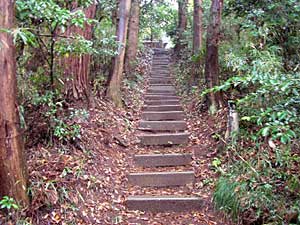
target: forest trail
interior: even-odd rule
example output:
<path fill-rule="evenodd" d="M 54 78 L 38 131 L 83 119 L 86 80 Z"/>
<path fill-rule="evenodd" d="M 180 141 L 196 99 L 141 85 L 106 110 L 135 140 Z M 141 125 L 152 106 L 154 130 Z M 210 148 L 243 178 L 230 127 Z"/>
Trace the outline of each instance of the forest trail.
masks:
<path fill-rule="evenodd" d="M 148 81 L 149 86 L 147 90 L 142 114 L 138 129 L 139 131 L 138 137 L 142 146 L 152 146 L 156 149 L 156 153 L 148 154 L 138 154 L 134 156 L 135 164 L 139 167 L 146 168 L 150 168 L 149 172 L 139 172 L 130 173 L 128 177 L 130 185 L 138 186 L 147 189 L 147 187 L 158 188 L 172 188 L 180 186 L 185 186 L 193 183 L 195 179 L 195 174 L 191 166 L 192 158 L 192 153 L 188 150 L 177 154 L 178 150 L 173 149 L 172 146 L 179 145 L 184 149 L 189 140 L 189 134 L 187 131 L 187 125 L 185 119 L 185 114 L 181 105 L 180 100 L 172 83 L 172 79 L 170 75 L 169 55 L 167 50 L 161 49 L 155 49 L 151 73 L 150 77 Z M 129 210 L 134 210 L 149 211 L 153 212 L 184 211 L 200 209 L 202 202 L 201 198 L 186 193 L 176 194 L 169 193 L 168 190 L 163 190 L 164 195 L 137 195 L 129 196 L 126 203 Z M 166 155 L 165 151 L 165 146 L 171 147 Z M 165 171 L 156 171 L 163 167 L 168 169 Z"/>

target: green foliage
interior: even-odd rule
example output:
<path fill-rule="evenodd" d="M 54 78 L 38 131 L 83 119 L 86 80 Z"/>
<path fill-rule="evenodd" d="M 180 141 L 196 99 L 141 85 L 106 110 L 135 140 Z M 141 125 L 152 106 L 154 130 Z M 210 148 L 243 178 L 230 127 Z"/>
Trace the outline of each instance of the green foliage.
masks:
<path fill-rule="evenodd" d="M 234 89 L 238 89 L 245 95 L 237 101 L 242 116 L 242 120 L 250 121 L 261 127 L 257 135 L 265 136 L 271 136 L 274 140 L 278 139 L 285 144 L 296 138 L 300 132 L 295 125 L 299 122 L 299 108 L 297 104 L 300 100 L 299 96 L 300 86 L 299 80 L 300 76 L 300 72 L 293 72 L 287 73 L 282 68 L 281 58 L 277 56 L 278 48 L 270 48 L 265 51 L 259 50 L 255 48 L 250 48 L 247 50 L 249 57 L 247 59 L 239 54 L 235 55 L 234 49 L 230 49 L 229 53 L 225 57 L 226 66 L 238 75 L 230 78 L 221 85 L 203 93 L 204 94 L 210 91 L 226 91 Z M 252 91 L 246 91 L 247 89 Z"/>
<path fill-rule="evenodd" d="M 19 206 L 18 206 L 13 198 L 6 196 L 4 196 L 0 201 L 0 207 L 1 209 L 5 209 L 9 210 L 14 209 L 16 210 L 19 209 Z"/>
<path fill-rule="evenodd" d="M 172 6 L 170 2 L 166 1 L 152 1 L 150 2 L 146 1 L 142 6 L 141 10 L 140 27 L 140 32 L 142 39 L 149 39 L 160 40 L 165 32 L 169 33 L 175 30 L 176 26 L 176 13 L 177 13 L 176 9 Z"/>
<path fill-rule="evenodd" d="M 243 150 L 239 149 L 238 153 L 234 151 L 226 169 L 226 173 L 218 180 L 214 195 L 214 201 L 217 207 L 231 215 L 236 219 L 240 220 L 242 224 L 247 223 L 253 224 L 262 221 L 268 222 L 275 221 L 279 224 L 282 224 L 290 221 L 285 217 L 286 213 L 293 211 L 297 213 L 299 209 L 294 208 L 293 205 L 297 205 L 297 201 L 299 197 L 300 191 L 299 175 L 290 173 L 296 168 L 299 161 L 298 157 L 288 149 L 279 149 L 272 151 L 265 149 L 261 149 L 253 147 L 253 148 Z M 237 158 L 244 160 L 237 160 Z"/>
<path fill-rule="evenodd" d="M 45 95 L 40 95 L 36 93 L 32 101 L 35 106 L 44 107 L 47 109 L 43 111 L 43 115 L 50 125 L 48 130 L 50 137 L 54 136 L 60 140 L 67 141 L 71 141 L 77 139 L 81 137 L 80 133 L 81 127 L 80 125 L 76 123 L 74 119 L 78 119 L 85 120 L 89 117 L 87 111 L 83 110 L 69 109 L 70 113 L 69 115 L 66 115 L 65 109 L 63 108 L 64 104 L 64 101 L 59 101 L 54 99 L 57 99 L 57 95 L 52 92 L 48 91 Z"/>
<path fill-rule="evenodd" d="M 238 196 L 237 189 L 238 183 L 234 182 L 231 181 L 224 177 L 223 177 L 218 180 L 214 194 L 213 199 L 215 203 L 217 208 L 231 214 L 236 219 L 240 211 L 240 204 Z"/>
<path fill-rule="evenodd" d="M 47 25 L 50 31 L 54 31 L 58 28 L 61 29 L 62 33 L 64 32 L 68 25 L 73 25 L 83 27 L 85 22 L 87 21 L 82 10 L 72 11 L 70 2 L 67 2 L 51 0 L 46 1 L 44 0 L 29 0 L 27 1 L 16 1 L 17 9 L 17 17 L 20 21 L 24 21 L 24 25 L 30 25 L 37 24 L 42 25 Z M 82 1 L 86 8 L 92 1 Z"/>
<path fill-rule="evenodd" d="M 202 96 L 212 91 L 223 91 L 229 99 L 237 102 L 237 109 L 240 115 L 240 129 L 239 141 L 228 146 L 228 157 L 226 163 L 222 163 L 222 176 L 217 183 L 214 200 L 218 208 L 230 214 L 242 224 L 299 224 L 299 207 L 297 206 L 300 192 L 299 185 L 299 140 L 300 132 L 299 125 L 300 79 L 299 64 L 300 56 L 299 20 L 300 10 L 299 3 L 293 0 L 285 1 L 234 1 L 228 0 L 225 5 L 225 18 L 223 18 L 223 31 L 225 35 L 220 46 L 220 59 L 222 79 L 222 85 L 203 92 Z M 288 218 L 289 214 L 296 215 Z M 234 196 L 232 200 L 228 195 Z M 238 204 L 240 209 L 236 210 Z"/>
<path fill-rule="evenodd" d="M 75 116 L 75 111 L 71 109 L 67 109 L 65 97 L 62 93 L 62 89 L 65 84 L 60 62 L 63 57 L 80 56 L 78 55 L 88 54 L 93 56 L 91 70 L 95 72 L 91 81 L 96 83 L 101 80 L 100 84 L 94 85 L 98 90 L 102 90 L 105 84 L 111 63 L 111 58 L 116 55 L 119 46 L 115 39 L 115 28 L 112 23 L 111 18 L 111 11 L 115 9 L 116 5 L 116 1 L 101 1 L 98 6 L 95 19 L 87 19 L 84 13 L 85 8 L 96 2 L 89 0 L 66 1 L 58 0 L 32 0 L 24 1 L 18 0 L 16 3 L 17 28 L 11 31 L 3 31 L 6 32 L 11 32 L 14 36 L 17 48 L 18 58 L 18 76 L 19 97 L 22 107 L 21 106 L 22 125 L 30 127 L 36 122 L 35 126 L 44 123 L 49 124 L 48 128 L 42 128 L 41 132 L 39 132 L 41 141 L 45 139 L 52 141 L 52 140 L 67 142 L 80 138 L 80 125 L 76 122 L 82 119 L 85 115 L 79 115 Z M 68 29 L 76 27 L 84 29 L 86 25 L 93 25 L 93 39 L 87 40 L 81 35 L 74 33 L 66 32 Z M 34 110 L 37 116 L 41 116 L 35 121 L 25 121 L 27 116 L 33 113 Z"/>
<path fill-rule="evenodd" d="M 44 76 L 50 75 L 47 86 L 54 88 L 56 81 L 60 81 L 59 72 L 59 68 L 55 65 L 57 61 L 56 59 L 62 55 L 67 56 L 71 54 L 75 55 L 88 54 L 97 54 L 100 53 L 93 48 L 93 42 L 85 39 L 84 37 L 76 34 L 65 35 L 65 32 L 68 28 L 73 26 L 83 28 L 88 24 L 96 23 L 96 20 L 86 18 L 83 9 L 78 6 L 87 7 L 94 2 L 89 0 L 77 1 L 76 11 L 73 3 L 69 1 L 52 0 L 48 1 L 44 0 L 29 0 L 27 1 L 16 1 L 18 28 L 12 31 L 18 48 L 21 50 L 21 56 L 32 54 L 31 57 L 27 57 L 27 63 L 36 64 L 44 68 Z M 31 68 L 37 70 L 36 65 Z M 39 58 L 38 63 L 34 58 Z M 19 57 L 19 61 L 21 61 L 23 57 Z M 24 47 L 28 45 L 28 49 Z M 32 71 L 24 71 L 28 73 Z"/>
<path fill-rule="evenodd" d="M 67 39 L 63 39 L 59 42 L 57 43 L 56 48 L 56 52 L 60 55 L 65 56 L 69 56 L 70 54 L 74 55 L 89 54 L 98 54 L 99 52 L 94 48 L 93 43 L 94 45 L 93 41 L 87 40 L 85 39 L 81 36 L 76 36 L 73 38 Z"/>

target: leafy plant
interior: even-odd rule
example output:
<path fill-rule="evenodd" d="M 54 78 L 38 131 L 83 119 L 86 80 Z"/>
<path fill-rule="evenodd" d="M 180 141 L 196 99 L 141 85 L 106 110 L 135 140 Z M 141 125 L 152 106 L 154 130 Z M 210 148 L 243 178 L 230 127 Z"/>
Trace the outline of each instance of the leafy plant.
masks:
<path fill-rule="evenodd" d="M 49 121 L 50 126 L 48 132 L 50 133 L 50 137 L 54 136 L 60 140 L 67 141 L 71 141 L 77 139 L 75 138 L 80 138 L 80 134 L 81 126 L 74 121 L 70 125 L 70 120 L 68 124 L 67 121 L 71 119 L 75 119 L 76 117 L 80 117 L 84 120 L 88 118 L 88 113 L 83 110 L 77 110 L 70 107 L 70 115 L 65 115 L 63 107 L 64 101 L 58 101 L 60 100 L 55 101 L 57 98 L 57 94 L 48 91 L 45 95 L 40 95 L 36 93 L 36 94 L 32 101 L 37 106 L 42 106 L 48 109 L 43 113 L 45 118 Z M 58 115 L 63 114 L 60 116 Z"/>
<path fill-rule="evenodd" d="M 234 218 L 237 218 L 241 209 L 240 208 L 240 202 L 237 190 L 238 184 L 229 180 L 228 178 L 222 177 L 217 181 L 216 187 L 213 198 L 217 208 L 231 214 Z"/>
<path fill-rule="evenodd" d="M 9 210 L 14 209 L 16 210 L 20 208 L 19 207 L 13 198 L 6 196 L 5 195 L 2 199 L 1 201 L 0 199 L 0 207 L 1 209 L 5 209 Z"/>

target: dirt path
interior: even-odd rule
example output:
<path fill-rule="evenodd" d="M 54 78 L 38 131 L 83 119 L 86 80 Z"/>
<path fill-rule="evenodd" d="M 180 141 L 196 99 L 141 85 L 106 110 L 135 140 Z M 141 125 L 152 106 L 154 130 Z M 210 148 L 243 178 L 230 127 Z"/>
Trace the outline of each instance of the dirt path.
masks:
<path fill-rule="evenodd" d="M 30 208 L 16 213 L 11 216 L 0 215 L 0 224 L 16 224 L 15 220 L 22 224 L 46 225 L 51 224 L 86 224 L 90 225 L 99 224 L 159 224 L 164 225 L 173 224 L 180 225 L 231 224 L 224 220 L 222 215 L 215 213 L 211 201 L 211 196 L 213 184 L 216 174 L 210 165 L 215 156 L 214 152 L 217 147 L 212 137 L 213 132 L 219 125 L 218 121 L 213 121 L 205 114 L 196 115 L 191 103 L 185 104 L 184 98 L 180 100 L 187 118 L 187 129 L 190 134 L 188 144 L 184 147 L 177 146 L 160 148 L 149 146 L 141 147 L 135 135 L 141 116 L 140 108 L 145 92 L 145 84 L 141 81 L 138 86 L 126 89 L 127 96 L 126 101 L 127 109 L 117 109 L 108 102 L 101 99 L 95 100 L 96 108 L 89 111 L 89 120 L 79 119 L 75 122 L 82 126 L 82 136 L 80 142 L 70 145 L 48 146 L 40 144 L 30 148 L 27 153 L 30 182 L 30 192 L 32 203 Z M 126 201 L 128 197 L 137 195 L 152 195 L 161 196 L 165 195 L 190 196 L 200 198 L 202 203 L 200 208 L 183 212 L 158 212 L 131 210 L 126 207 Z M 194 175 L 193 181 L 180 186 L 162 187 L 142 187 L 131 185 L 128 181 L 128 174 L 138 172 L 168 172 L 193 171 Z M 179 166 L 169 167 L 141 167 L 136 164 L 135 155 L 162 154 L 160 153 L 181 154 L 192 154 L 192 161 Z M 148 71 L 146 63 L 141 63 L 143 72 Z M 145 61 L 150 61 L 150 55 Z"/>

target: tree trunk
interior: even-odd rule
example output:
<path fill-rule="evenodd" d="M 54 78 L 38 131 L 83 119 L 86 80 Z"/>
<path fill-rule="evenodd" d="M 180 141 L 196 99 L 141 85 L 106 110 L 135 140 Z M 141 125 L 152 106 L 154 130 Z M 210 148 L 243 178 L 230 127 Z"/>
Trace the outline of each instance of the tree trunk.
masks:
<path fill-rule="evenodd" d="M 89 81 L 90 73 L 91 55 L 84 54 L 82 55 L 73 55 L 64 57 L 61 63 L 63 70 L 65 81 L 65 86 L 64 91 L 66 95 L 69 99 L 75 98 L 76 100 L 81 99 L 84 97 L 88 100 L 88 103 L 90 103 L 90 98 Z M 87 41 L 92 39 L 93 26 L 86 24 L 84 29 L 74 26 L 68 28 L 64 35 L 67 36 L 72 36 L 79 35 L 83 36 Z M 96 11 L 96 4 L 92 4 L 92 5 L 85 9 L 84 12 L 86 17 L 92 19 L 95 17 Z"/>
<path fill-rule="evenodd" d="M 186 31 L 187 27 L 187 15 L 188 13 L 187 8 L 188 4 L 188 0 L 178 0 L 178 20 L 177 35 L 177 39 L 175 47 L 175 51 L 178 55 L 185 45 L 183 44 L 184 38 L 184 32 Z"/>
<path fill-rule="evenodd" d="M 194 55 L 197 55 L 201 49 L 202 45 L 202 18 L 203 14 L 202 5 L 202 0 L 194 0 L 194 6 L 193 25 L 193 51 Z"/>
<path fill-rule="evenodd" d="M 4 196 L 13 197 L 20 205 L 27 206 L 29 202 L 26 192 L 27 186 L 27 170 L 24 155 L 24 146 L 21 133 L 19 129 L 19 119 L 16 96 L 17 94 L 16 71 L 16 61 L 15 48 L 13 42 L 13 37 L 9 34 L 4 32 L 0 32 L 0 66 L 1 70 L 0 77 L 0 152 L 1 156 L 0 163 L 0 199 Z M 11 29 L 14 27 L 15 23 L 14 1 L 0 0 L 0 27 L 6 29 Z"/>
<path fill-rule="evenodd" d="M 113 101 L 116 105 L 118 107 L 122 107 L 121 92 L 121 84 L 123 76 L 123 72 L 125 53 L 126 42 L 128 26 L 129 16 L 130 12 L 131 0 L 120 0 L 119 9 L 119 19 L 116 32 L 117 40 L 120 44 L 118 51 L 118 55 L 114 57 L 113 62 L 109 83 L 107 91 L 107 97 Z"/>
<path fill-rule="evenodd" d="M 140 0 L 132 0 L 131 11 L 131 13 L 128 28 L 128 36 L 127 40 L 128 42 L 126 51 L 125 62 L 125 71 L 128 76 L 132 78 L 134 74 L 133 73 L 133 67 L 136 60 L 136 58 L 138 47 L 139 28 L 140 12 Z"/>
<path fill-rule="evenodd" d="M 202 7 L 202 0 L 194 0 L 194 4 L 193 23 L 193 55 L 198 56 L 201 50 L 202 46 L 202 32 L 203 34 L 202 23 L 203 12 Z M 197 84 L 197 80 L 200 78 L 201 74 L 201 65 L 200 60 L 198 60 L 193 63 L 193 69 L 191 73 L 190 86 L 191 87 Z"/>
<path fill-rule="evenodd" d="M 221 19 L 221 15 L 223 4 L 223 0 L 212 0 L 211 11 L 209 23 L 207 30 L 207 41 L 206 45 L 207 50 L 205 69 L 205 77 L 207 88 L 212 88 L 219 85 L 219 66 L 218 53 L 218 49 L 220 34 Z M 221 92 L 212 92 L 208 94 L 208 104 L 210 112 L 213 114 L 217 111 L 219 107 L 223 106 L 223 97 Z"/>

